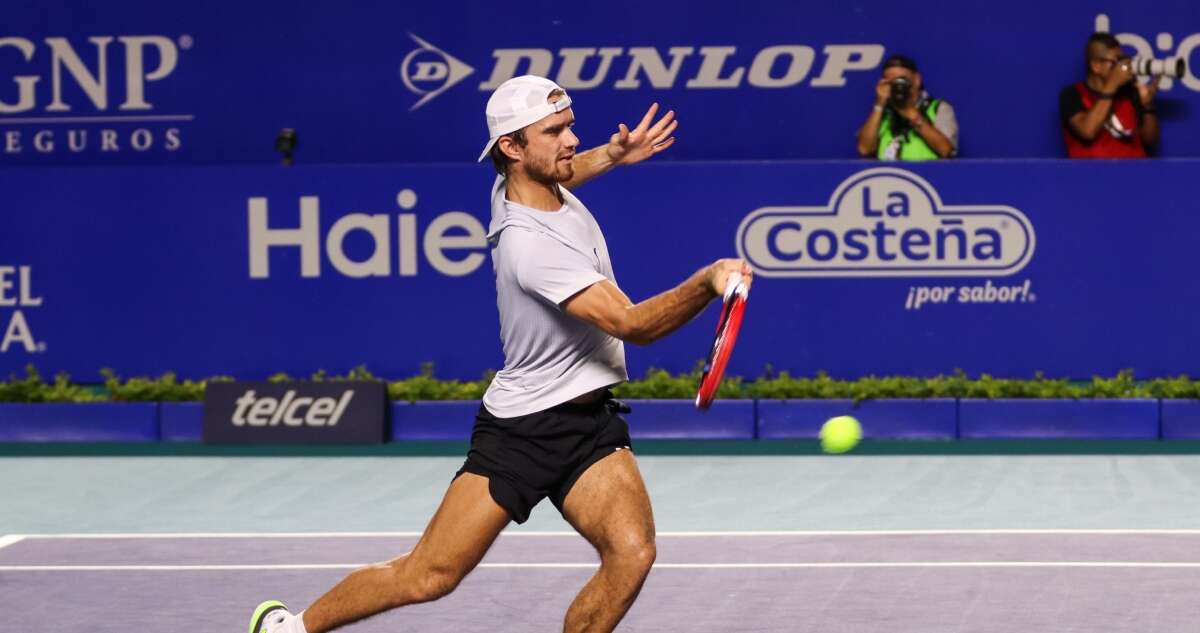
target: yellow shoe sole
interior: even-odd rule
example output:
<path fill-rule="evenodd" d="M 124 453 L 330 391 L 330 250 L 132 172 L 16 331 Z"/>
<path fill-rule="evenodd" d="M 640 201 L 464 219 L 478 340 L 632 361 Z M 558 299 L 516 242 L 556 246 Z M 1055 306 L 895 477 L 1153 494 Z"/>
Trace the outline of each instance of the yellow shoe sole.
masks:
<path fill-rule="evenodd" d="M 262 626 L 266 616 L 273 611 L 281 609 L 286 611 L 287 607 L 282 602 L 275 600 L 269 600 L 261 603 L 255 610 L 250 622 L 248 633 L 263 633 Z"/>

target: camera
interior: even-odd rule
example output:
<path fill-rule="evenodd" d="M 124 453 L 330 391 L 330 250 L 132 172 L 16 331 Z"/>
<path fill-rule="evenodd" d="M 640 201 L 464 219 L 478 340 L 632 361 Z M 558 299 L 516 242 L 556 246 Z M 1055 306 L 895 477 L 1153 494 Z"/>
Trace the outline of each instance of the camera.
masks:
<path fill-rule="evenodd" d="M 1185 73 L 1186 63 L 1182 57 L 1167 58 L 1162 60 L 1139 56 L 1131 59 L 1128 63 L 1129 70 L 1136 76 L 1155 76 L 1160 75 L 1177 79 Z"/>
<path fill-rule="evenodd" d="M 890 81 L 890 104 L 895 108 L 900 108 L 906 105 L 910 97 L 912 88 L 912 84 L 906 77 L 896 77 Z"/>
<path fill-rule="evenodd" d="M 275 140 L 275 150 L 281 154 L 281 161 L 283 165 L 288 166 L 293 164 L 293 156 L 297 143 L 297 135 L 295 129 L 289 128 L 284 128 L 279 131 Z"/>

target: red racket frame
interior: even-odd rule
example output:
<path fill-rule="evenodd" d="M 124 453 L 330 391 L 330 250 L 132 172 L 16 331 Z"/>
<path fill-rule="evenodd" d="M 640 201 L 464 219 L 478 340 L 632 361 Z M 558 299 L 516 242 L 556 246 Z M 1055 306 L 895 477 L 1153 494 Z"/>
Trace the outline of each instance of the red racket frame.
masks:
<path fill-rule="evenodd" d="M 737 338 L 743 318 L 748 292 L 739 277 L 736 282 L 731 278 L 730 283 L 736 283 L 723 304 L 721 317 L 718 322 L 715 339 L 703 372 L 696 399 L 696 408 L 706 411 L 714 400 Z"/>

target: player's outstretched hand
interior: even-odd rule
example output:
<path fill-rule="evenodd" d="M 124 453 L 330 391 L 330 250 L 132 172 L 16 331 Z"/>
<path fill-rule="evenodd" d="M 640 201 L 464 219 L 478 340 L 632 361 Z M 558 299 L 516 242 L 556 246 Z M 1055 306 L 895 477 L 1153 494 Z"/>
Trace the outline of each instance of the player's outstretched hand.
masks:
<path fill-rule="evenodd" d="M 673 145 L 676 139 L 672 135 L 678 125 L 674 111 L 669 111 L 655 123 L 654 118 L 659 108 L 658 103 L 653 103 L 636 128 L 631 130 L 623 123 L 619 124 L 619 130 L 611 136 L 610 141 L 606 148 L 608 155 L 616 165 L 631 165 L 649 158 Z"/>
<path fill-rule="evenodd" d="M 708 277 L 709 284 L 715 296 L 720 297 L 724 295 L 730 273 L 737 272 L 741 274 L 748 291 L 751 285 L 753 278 L 753 271 L 745 260 L 732 258 L 718 260 L 709 266 Z"/>

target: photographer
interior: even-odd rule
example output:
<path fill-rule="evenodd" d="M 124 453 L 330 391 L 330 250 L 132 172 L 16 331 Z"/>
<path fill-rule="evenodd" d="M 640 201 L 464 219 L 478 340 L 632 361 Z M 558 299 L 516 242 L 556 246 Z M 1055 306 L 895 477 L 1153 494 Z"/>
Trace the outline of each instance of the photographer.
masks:
<path fill-rule="evenodd" d="M 953 157 L 958 151 L 958 126 L 952 106 L 944 100 L 931 98 L 923 88 L 922 78 L 913 59 L 900 55 L 893 55 L 884 63 L 882 79 L 877 84 L 874 106 L 866 121 L 857 133 L 857 151 L 863 157 L 874 156 L 882 160 L 926 160 Z"/>
<path fill-rule="evenodd" d="M 1067 87 L 1060 94 L 1060 113 L 1067 153 L 1070 158 L 1143 158 L 1147 156 L 1146 147 L 1157 144 L 1160 136 L 1159 125 L 1153 102 L 1161 76 L 1156 76 L 1146 85 L 1134 81 L 1130 58 L 1123 53 L 1117 39 L 1109 33 L 1095 33 L 1089 37 L 1085 52 L 1087 79 Z"/>

